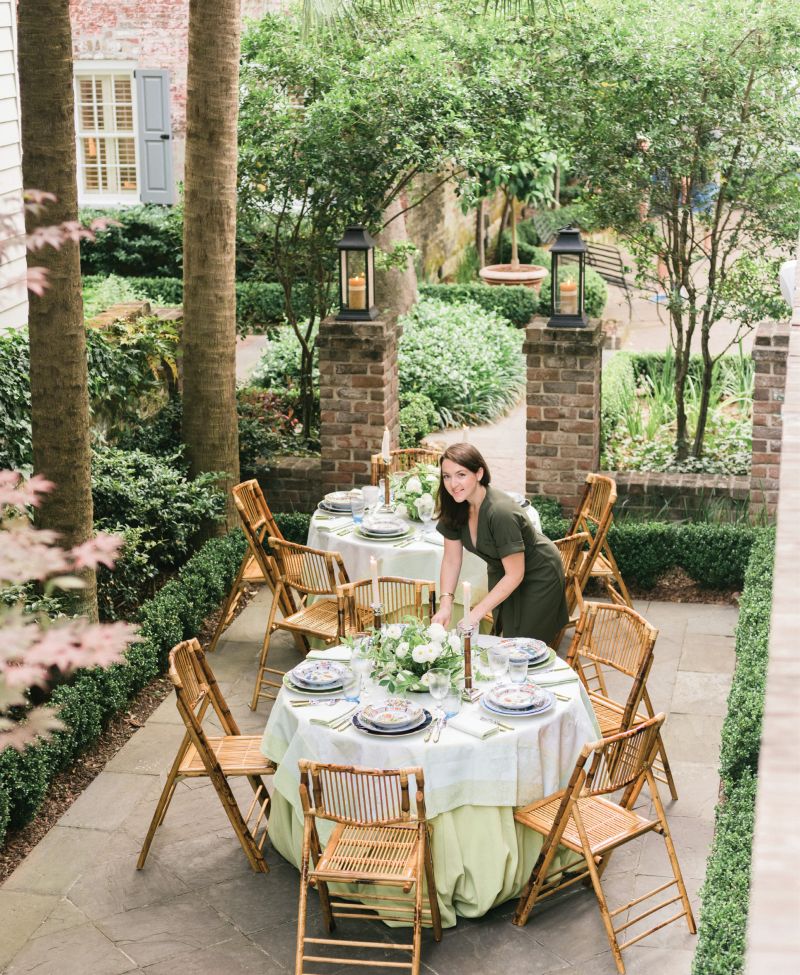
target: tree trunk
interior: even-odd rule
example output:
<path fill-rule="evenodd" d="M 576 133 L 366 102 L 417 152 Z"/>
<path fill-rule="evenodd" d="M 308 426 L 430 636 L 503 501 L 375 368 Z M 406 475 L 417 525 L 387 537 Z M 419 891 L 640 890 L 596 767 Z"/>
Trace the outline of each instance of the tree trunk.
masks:
<path fill-rule="evenodd" d="M 484 221 L 485 205 L 485 200 L 481 199 L 478 203 L 476 211 L 476 222 L 475 241 L 478 269 L 482 269 L 486 264 L 485 246 Z"/>
<path fill-rule="evenodd" d="M 692 451 L 693 456 L 699 459 L 702 455 L 706 428 L 713 377 L 714 361 L 711 357 L 709 343 L 709 329 L 703 328 L 701 335 L 701 346 L 703 362 L 701 397 Z"/>
<path fill-rule="evenodd" d="M 496 242 L 495 255 L 495 263 L 502 263 L 504 254 L 503 238 L 503 234 L 507 224 L 509 209 L 509 197 L 505 195 L 504 203 L 498 235 Z"/>
<path fill-rule="evenodd" d="M 184 379 L 183 433 L 192 475 L 210 471 L 221 472 L 220 487 L 226 492 L 228 528 L 238 523 L 230 489 L 239 479 L 238 430 L 235 387 L 236 321 L 235 264 L 237 160 L 238 81 L 240 46 L 240 0 L 218 0 L 214 3 L 190 0 L 185 174 L 183 375 Z"/>
<path fill-rule="evenodd" d="M 57 484 L 36 513 L 38 526 L 59 532 L 66 546 L 81 543 L 93 535 L 93 517 L 87 361 L 78 243 L 66 242 L 58 251 L 49 247 L 28 256 L 29 265 L 48 268 L 50 285 L 42 297 L 30 295 L 29 318 L 31 406 L 34 469 Z M 24 186 L 50 192 L 58 197 L 43 217 L 27 214 L 26 227 L 29 233 L 36 225 L 77 221 L 77 183 L 71 30 L 68 5 L 60 0 L 20 0 L 18 9 L 19 63 Z M 82 573 L 87 588 L 76 592 L 77 609 L 94 620 L 98 617 L 95 573 Z"/>
<path fill-rule="evenodd" d="M 517 241 L 516 206 L 516 199 L 510 196 L 511 239 L 511 270 L 519 268 L 518 246 Z"/>
<path fill-rule="evenodd" d="M 392 268 L 375 272 L 375 298 L 377 306 L 386 313 L 386 317 L 393 323 L 402 315 L 409 311 L 418 299 L 418 286 L 416 272 L 412 258 L 408 256 L 405 268 Z M 402 201 L 398 195 L 383 212 L 384 229 L 376 236 L 376 242 L 382 250 L 390 252 L 397 243 L 405 243 L 409 241 Z"/>

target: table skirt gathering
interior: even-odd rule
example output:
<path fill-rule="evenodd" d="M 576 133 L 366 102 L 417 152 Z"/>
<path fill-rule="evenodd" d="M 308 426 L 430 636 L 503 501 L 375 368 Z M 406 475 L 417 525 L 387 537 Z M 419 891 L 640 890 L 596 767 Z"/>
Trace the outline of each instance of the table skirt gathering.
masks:
<path fill-rule="evenodd" d="M 576 681 L 556 687 L 561 697 L 550 710 L 535 716 L 502 720 L 514 728 L 480 739 L 447 725 L 437 743 L 425 742 L 423 734 L 389 738 L 366 735 L 351 725 L 343 732 L 310 722 L 324 712 L 324 706 L 291 707 L 292 694 L 284 687 L 273 707 L 262 741 L 263 754 L 279 765 L 274 780 L 269 832 L 272 846 L 288 861 L 299 867 L 302 847 L 303 817 L 299 793 L 299 758 L 325 763 L 382 769 L 421 766 L 425 781 L 425 804 L 432 831 L 433 862 L 443 926 L 454 926 L 457 916 L 480 917 L 496 905 L 520 894 L 542 846 L 541 836 L 514 823 L 513 809 L 540 799 L 565 787 L 583 745 L 601 736 L 584 688 Z M 319 820 L 320 840 L 326 841 L 332 824 Z M 370 684 L 366 695 L 377 701 L 384 692 Z M 427 694 L 412 695 L 429 710 L 433 705 Z M 480 704 L 464 704 L 462 713 L 480 712 Z M 481 644 L 493 642 L 493 637 L 480 637 Z"/>

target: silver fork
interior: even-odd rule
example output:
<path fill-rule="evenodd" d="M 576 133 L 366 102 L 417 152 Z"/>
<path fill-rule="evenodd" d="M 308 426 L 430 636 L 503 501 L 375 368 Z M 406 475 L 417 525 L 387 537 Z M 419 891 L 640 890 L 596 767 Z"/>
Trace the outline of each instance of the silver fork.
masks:
<path fill-rule="evenodd" d="M 448 718 L 446 714 L 440 721 L 436 732 L 433 739 L 433 744 L 438 743 L 441 733 L 446 726 Z"/>

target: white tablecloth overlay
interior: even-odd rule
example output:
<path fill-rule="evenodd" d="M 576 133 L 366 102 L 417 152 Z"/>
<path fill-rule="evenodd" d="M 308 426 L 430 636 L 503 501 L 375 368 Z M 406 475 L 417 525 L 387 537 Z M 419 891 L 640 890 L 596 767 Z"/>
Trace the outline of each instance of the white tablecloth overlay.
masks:
<path fill-rule="evenodd" d="M 432 817 L 465 805 L 490 806 L 521 806 L 564 788 L 583 744 L 601 737 L 587 698 L 579 682 L 560 684 L 553 690 L 570 697 L 569 701 L 556 700 L 554 708 L 540 715 L 526 718 L 500 718 L 514 727 L 514 731 L 498 733 L 483 741 L 447 726 L 438 743 L 425 742 L 423 733 L 397 738 L 370 736 L 350 726 L 343 733 L 311 723 L 311 717 L 325 715 L 325 706 L 293 708 L 288 701 L 303 697 L 282 689 L 272 709 L 262 740 L 262 752 L 279 765 L 274 781 L 275 787 L 294 807 L 296 815 L 302 816 L 298 790 L 299 776 L 298 761 L 303 758 L 326 763 L 384 769 L 418 765 L 424 769 L 427 814 Z M 384 698 L 386 691 L 373 685 L 362 697 L 362 703 Z M 428 694 L 414 694 L 412 698 L 430 710 L 435 706 Z M 485 647 L 499 638 L 481 635 L 479 644 Z M 479 704 L 463 704 L 463 708 L 486 714 Z"/>
<path fill-rule="evenodd" d="M 317 511 L 311 521 L 308 538 L 308 546 L 327 551 L 337 551 L 341 554 L 351 582 L 370 577 L 370 556 L 379 559 L 379 574 L 434 581 L 438 586 L 440 569 L 443 556 L 442 536 L 431 526 L 429 530 L 430 537 L 438 536 L 438 542 L 423 540 L 399 547 L 389 541 L 372 540 L 362 537 L 355 531 L 343 536 L 324 530 L 331 522 L 327 519 L 320 519 Z M 466 580 L 472 584 L 473 605 L 486 595 L 488 588 L 486 565 L 478 556 L 464 550 L 462 566 L 455 601 L 461 604 L 461 584 Z M 542 532 L 538 513 L 533 506 L 529 505 L 523 509 L 536 530 Z M 420 522 L 409 522 L 415 530 L 420 527 Z"/>

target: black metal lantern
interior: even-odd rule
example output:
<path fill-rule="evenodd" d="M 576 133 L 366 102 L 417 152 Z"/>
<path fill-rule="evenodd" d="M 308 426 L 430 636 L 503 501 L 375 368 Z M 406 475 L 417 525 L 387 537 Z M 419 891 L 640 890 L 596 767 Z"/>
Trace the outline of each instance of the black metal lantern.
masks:
<path fill-rule="evenodd" d="M 589 324 L 585 312 L 585 268 L 587 248 L 577 228 L 571 226 L 561 229 L 550 250 L 552 260 L 551 275 L 551 316 L 548 322 L 549 327 L 584 327 Z"/>
<path fill-rule="evenodd" d="M 337 316 L 340 320 L 349 321 L 371 320 L 378 317 L 380 311 L 375 307 L 374 290 L 374 256 L 375 242 L 363 226 L 355 225 L 346 228 L 344 236 L 336 245 L 339 252 L 339 296 L 340 310 Z"/>

